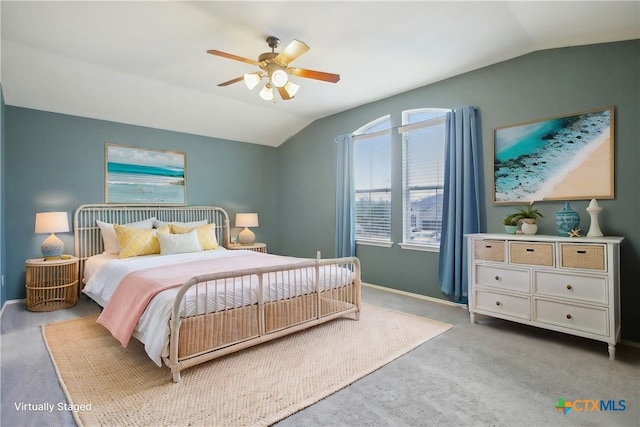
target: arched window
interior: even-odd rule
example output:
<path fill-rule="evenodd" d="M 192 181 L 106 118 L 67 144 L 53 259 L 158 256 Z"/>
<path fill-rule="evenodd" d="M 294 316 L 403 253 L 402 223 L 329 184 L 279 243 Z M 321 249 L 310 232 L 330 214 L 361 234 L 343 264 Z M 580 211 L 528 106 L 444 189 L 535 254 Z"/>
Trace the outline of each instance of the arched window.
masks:
<path fill-rule="evenodd" d="M 354 149 L 353 153 L 354 161 L 355 211 L 355 236 L 357 241 L 381 242 L 391 242 L 391 125 L 390 116 L 384 116 L 365 125 L 354 132 Z"/>
<path fill-rule="evenodd" d="M 388 246 L 392 245 L 392 198 L 402 197 L 402 213 L 396 212 L 394 218 L 402 218 L 402 248 L 438 251 L 441 237 L 444 178 L 444 159 L 447 109 L 421 108 L 402 111 L 402 126 L 392 130 L 390 116 L 381 117 L 363 126 L 354 133 L 354 146 L 353 157 L 355 193 L 355 240 L 360 243 Z M 402 157 L 392 155 L 392 132 L 397 131 L 402 135 Z M 392 170 L 402 170 L 402 188 L 392 188 Z M 398 164 L 391 163 L 395 159 Z"/>

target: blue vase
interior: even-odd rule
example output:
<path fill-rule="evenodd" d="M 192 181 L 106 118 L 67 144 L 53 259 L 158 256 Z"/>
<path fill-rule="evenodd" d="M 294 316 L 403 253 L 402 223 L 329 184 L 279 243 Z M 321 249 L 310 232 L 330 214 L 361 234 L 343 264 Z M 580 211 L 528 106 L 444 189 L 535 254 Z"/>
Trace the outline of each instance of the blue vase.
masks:
<path fill-rule="evenodd" d="M 559 236 L 567 237 L 570 231 L 574 229 L 579 227 L 580 218 L 578 213 L 571 209 L 569 202 L 565 202 L 563 209 L 555 214 L 556 222 L 556 231 Z"/>

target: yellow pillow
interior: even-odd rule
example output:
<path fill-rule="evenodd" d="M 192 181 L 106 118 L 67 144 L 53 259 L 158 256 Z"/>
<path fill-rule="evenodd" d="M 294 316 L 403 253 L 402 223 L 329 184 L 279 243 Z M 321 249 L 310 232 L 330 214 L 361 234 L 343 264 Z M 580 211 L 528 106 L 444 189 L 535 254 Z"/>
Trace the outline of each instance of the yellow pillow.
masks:
<path fill-rule="evenodd" d="M 193 230 L 196 230 L 200 244 L 202 250 L 208 250 L 215 249 L 219 247 L 216 236 L 215 232 L 216 228 L 216 224 L 208 224 L 193 228 L 184 227 L 175 224 L 171 224 L 171 232 L 174 234 L 184 234 L 189 232 Z"/>
<path fill-rule="evenodd" d="M 160 246 L 158 238 L 156 236 L 156 231 L 151 229 L 141 229 L 122 226 L 114 223 L 114 228 L 117 236 L 120 249 L 119 254 L 119 258 L 125 258 L 144 255 L 156 254 L 160 254 Z"/>
<path fill-rule="evenodd" d="M 167 234 L 171 233 L 169 225 L 165 225 L 156 229 L 156 233 L 162 233 Z"/>

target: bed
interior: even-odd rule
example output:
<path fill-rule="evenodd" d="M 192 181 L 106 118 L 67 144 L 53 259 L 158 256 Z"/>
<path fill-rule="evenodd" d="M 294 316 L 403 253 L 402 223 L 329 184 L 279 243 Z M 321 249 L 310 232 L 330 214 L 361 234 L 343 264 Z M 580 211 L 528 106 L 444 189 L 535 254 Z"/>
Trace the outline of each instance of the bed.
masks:
<path fill-rule="evenodd" d="M 148 206 L 109 204 L 81 205 L 74 214 L 74 235 L 75 253 L 78 258 L 83 292 L 103 307 L 99 320 L 125 347 L 131 337 L 142 342 L 149 357 L 158 365 L 164 364 L 170 367 L 174 382 L 180 382 L 180 371 L 195 365 L 341 317 L 349 317 L 358 321 L 361 307 L 360 296 L 360 264 L 356 257 L 333 259 L 310 259 L 287 257 L 244 250 L 228 250 L 230 241 L 228 213 L 222 208 L 208 206 Z M 120 239 L 123 232 L 152 233 L 160 242 L 198 240 L 202 250 L 167 252 L 155 253 L 122 256 L 126 248 L 113 249 L 113 243 L 106 233 L 107 226 L 117 227 Z M 212 234 L 205 245 L 203 230 Z"/>

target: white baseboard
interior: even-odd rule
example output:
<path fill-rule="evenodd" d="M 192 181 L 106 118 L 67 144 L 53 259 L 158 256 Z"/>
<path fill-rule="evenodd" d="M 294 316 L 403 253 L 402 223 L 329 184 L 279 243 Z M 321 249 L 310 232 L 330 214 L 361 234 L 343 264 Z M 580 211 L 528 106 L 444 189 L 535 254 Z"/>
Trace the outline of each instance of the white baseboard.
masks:
<path fill-rule="evenodd" d="M 419 294 L 409 292 L 387 287 L 372 284 L 368 283 L 362 282 L 362 286 L 364 286 L 380 290 L 389 292 L 420 299 L 441 304 L 467 309 L 467 305 L 454 302 L 442 299 Z"/>
<path fill-rule="evenodd" d="M 22 299 L 14 299 L 5 301 L 3 305 L 2 304 L 2 308 L 0 311 L 0 319 L 4 311 L 4 310 L 7 304 L 14 304 L 21 303 L 25 303 L 26 299 L 26 298 Z"/>

